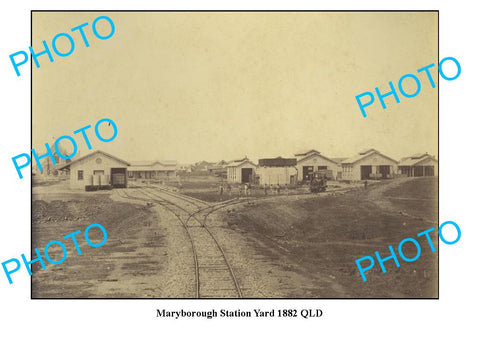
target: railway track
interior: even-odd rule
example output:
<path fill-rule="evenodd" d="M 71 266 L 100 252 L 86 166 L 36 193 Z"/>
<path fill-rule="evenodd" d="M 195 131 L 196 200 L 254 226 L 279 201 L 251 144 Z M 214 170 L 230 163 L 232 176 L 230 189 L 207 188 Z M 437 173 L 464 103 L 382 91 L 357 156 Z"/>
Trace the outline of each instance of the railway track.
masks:
<path fill-rule="evenodd" d="M 149 187 L 145 187 L 148 188 L 154 188 L 155 191 L 159 191 L 173 198 L 179 199 L 182 201 L 184 201 L 196 206 L 200 209 L 211 206 L 211 204 L 196 198 L 184 195 L 174 192 L 171 191 L 156 185 L 157 186 Z"/>
<path fill-rule="evenodd" d="M 171 195 L 162 190 L 146 188 L 140 188 L 136 189 L 118 189 L 121 197 L 160 205 L 175 215 L 185 230 L 191 245 L 194 260 L 195 282 L 195 298 L 243 298 L 240 286 L 232 268 L 221 246 L 205 222 L 208 216 L 214 211 L 226 206 L 227 205 L 211 206 L 202 201 L 184 199 L 183 195 Z M 199 219 L 196 215 L 204 210 L 210 210 L 203 216 L 203 220 Z"/>

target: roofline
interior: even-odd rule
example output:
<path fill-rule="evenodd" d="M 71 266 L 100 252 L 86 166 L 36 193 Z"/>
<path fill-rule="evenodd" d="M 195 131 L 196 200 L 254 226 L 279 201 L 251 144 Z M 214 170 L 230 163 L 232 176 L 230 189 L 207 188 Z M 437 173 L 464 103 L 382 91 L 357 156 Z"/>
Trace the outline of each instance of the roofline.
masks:
<path fill-rule="evenodd" d="M 399 163 L 398 166 L 414 166 L 419 163 L 427 159 L 427 158 L 432 160 L 438 163 L 438 160 L 434 157 L 432 155 L 426 154 L 425 155 L 423 158 L 418 159 L 418 161 L 409 165 L 403 165 L 399 164 L 402 162 L 397 162 Z M 410 157 L 406 158 L 409 159 L 413 159 Z"/>
<path fill-rule="evenodd" d="M 168 163 L 164 161 L 165 162 L 159 161 L 152 161 L 147 163 L 135 164 L 135 160 L 134 163 L 129 164 L 129 166 L 151 166 L 157 164 L 157 163 L 162 165 L 165 166 L 175 166 L 178 164 L 175 160 L 175 163 Z"/>
<path fill-rule="evenodd" d="M 235 165 L 227 165 L 227 167 L 237 167 L 245 163 L 249 163 L 255 166 L 256 168 L 257 166 L 257 164 L 256 164 L 251 161 L 247 159 L 248 160 L 243 160 L 243 161 Z"/>
<path fill-rule="evenodd" d="M 71 165 L 76 163 L 82 160 L 92 156 L 98 153 L 100 153 L 106 156 L 114 159 L 129 166 L 131 165 L 127 162 L 119 158 L 105 152 L 101 150 L 98 150 L 91 153 L 81 157 L 75 160 L 70 163 L 63 166 L 58 169 L 59 170 L 70 167 Z"/>
<path fill-rule="evenodd" d="M 300 156 L 307 155 L 311 153 L 316 153 L 320 154 L 320 152 L 318 150 L 312 149 L 310 150 L 309 150 L 305 152 L 299 153 L 295 153 L 294 156 Z"/>
<path fill-rule="evenodd" d="M 319 153 L 314 153 L 316 154 L 311 154 L 299 160 L 297 160 L 297 164 L 311 157 L 315 156 L 319 156 L 333 163 L 338 164 L 340 163 L 334 161 L 327 157 Z"/>
<path fill-rule="evenodd" d="M 347 162 L 343 161 L 339 164 L 354 164 L 369 156 L 374 154 L 378 154 L 398 164 L 399 162 L 383 154 L 376 150 L 375 151 L 367 154 L 363 155 L 364 156 L 358 159 L 354 162 Z"/>

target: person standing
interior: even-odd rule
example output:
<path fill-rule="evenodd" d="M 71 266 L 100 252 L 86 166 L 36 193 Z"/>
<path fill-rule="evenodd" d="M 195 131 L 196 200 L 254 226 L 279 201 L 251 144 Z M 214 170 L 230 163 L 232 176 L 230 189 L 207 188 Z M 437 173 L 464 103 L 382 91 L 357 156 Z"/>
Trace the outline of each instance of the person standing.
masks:
<path fill-rule="evenodd" d="M 222 184 L 220 184 L 219 191 L 220 196 L 222 197 L 223 193 L 223 191 L 224 189 Z"/>

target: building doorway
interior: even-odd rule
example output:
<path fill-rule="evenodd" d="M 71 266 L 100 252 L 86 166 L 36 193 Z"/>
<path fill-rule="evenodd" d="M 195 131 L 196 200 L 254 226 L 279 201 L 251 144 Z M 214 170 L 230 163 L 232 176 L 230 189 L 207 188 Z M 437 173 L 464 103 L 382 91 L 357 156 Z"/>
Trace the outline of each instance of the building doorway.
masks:
<path fill-rule="evenodd" d="M 305 182 L 310 181 L 313 177 L 314 167 L 312 166 L 303 166 L 303 181 Z"/>
<path fill-rule="evenodd" d="M 434 176 L 434 166 L 425 166 L 425 173 L 424 171 L 425 175 L 426 176 Z"/>
<path fill-rule="evenodd" d="M 422 166 L 415 166 L 414 169 L 414 177 L 423 177 L 424 175 L 424 167 Z"/>
<path fill-rule="evenodd" d="M 125 168 L 111 168 L 111 183 L 113 187 L 120 188 L 126 188 L 127 186 L 127 169 Z"/>
<path fill-rule="evenodd" d="M 241 171 L 241 183 L 248 183 L 252 181 L 253 177 L 253 168 L 242 168 Z"/>
<path fill-rule="evenodd" d="M 370 178 L 370 174 L 372 173 L 372 166 L 367 166 L 365 165 L 360 167 L 361 171 L 361 180 L 366 180 Z"/>
<path fill-rule="evenodd" d="M 382 178 L 388 178 L 390 174 L 390 166 L 386 165 L 382 165 L 380 166 L 379 167 L 379 172 L 382 176 Z"/>

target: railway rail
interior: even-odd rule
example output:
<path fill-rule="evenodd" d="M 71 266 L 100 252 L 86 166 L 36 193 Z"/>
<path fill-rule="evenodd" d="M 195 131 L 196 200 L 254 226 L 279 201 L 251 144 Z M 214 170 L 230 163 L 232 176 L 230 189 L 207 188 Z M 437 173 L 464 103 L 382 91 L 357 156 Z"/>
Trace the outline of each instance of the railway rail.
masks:
<path fill-rule="evenodd" d="M 202 201 L 194 199 L 193 200 L 187 199 L 182 195 L 173 194 L 164 190 L 160 190 L 149 188 L 138 188 L 134 189 L 117 189 L 120 196 L 124 198 L 137 200 L 148 203 L 158 204 L 175 215 L 185 230 L 191 245 L 194 260 L 195 282 L 195 298 L 242 298 L 243 296 L 239 283 L 223 249 L 218 241 L 206 224 L 207 217 L 214 211 L 222 208 L 228 206 L 228 204 L 220 204 L 216 206 L 212 206 Z M 208 210 L 203 216 L 203 219 L 197 217 L 198 213 Z M 236 204 L 239 202 L 230 202 Z"/>

